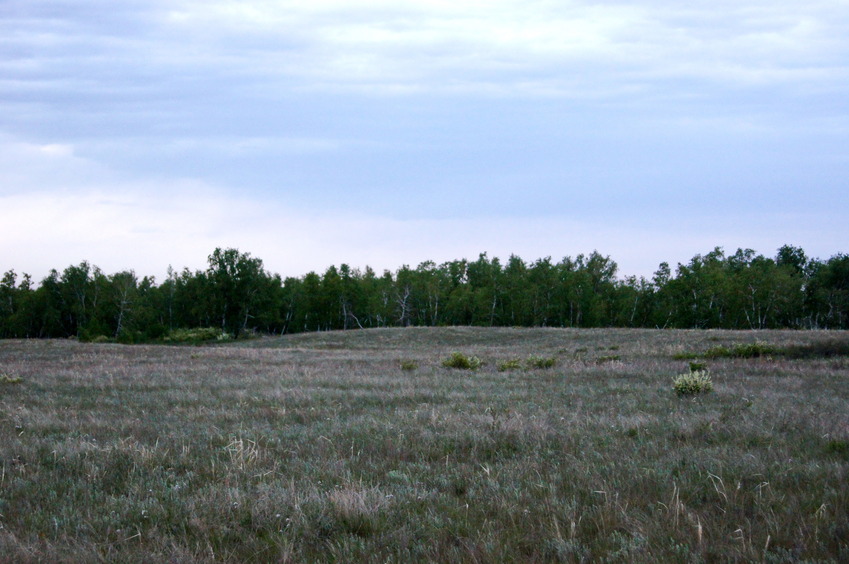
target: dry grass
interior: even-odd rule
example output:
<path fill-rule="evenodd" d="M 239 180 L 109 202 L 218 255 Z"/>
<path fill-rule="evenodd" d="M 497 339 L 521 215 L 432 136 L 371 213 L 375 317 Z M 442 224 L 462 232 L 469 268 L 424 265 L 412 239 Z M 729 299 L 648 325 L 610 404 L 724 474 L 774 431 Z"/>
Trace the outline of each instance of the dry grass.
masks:
<path fill-rule="evenodd" d="M 206 347 L 126 346 L 65 341 L 0 341 L 0 372 L 20 381 L 0 387 L 0 561 L 228 562 L 255 561 L 457 561 L 461 562 L 848 561 L 849 550 L 849 359 L 840 355 L 709 359 L 714 392 L 691 399 L 677 397 L 669 382 L 690 364 L 673 356 L 750 343 L 815 350 L 821 341 L 849 343 L 846 333 L 531 329 L 418 328 L 311 334 Z M 474 372 L 443 368 L 442 359 L 457 350 L 482 358 L 484 365 Z M 556 358 L 553 368 L 499 370 L 507 359 Z"/>

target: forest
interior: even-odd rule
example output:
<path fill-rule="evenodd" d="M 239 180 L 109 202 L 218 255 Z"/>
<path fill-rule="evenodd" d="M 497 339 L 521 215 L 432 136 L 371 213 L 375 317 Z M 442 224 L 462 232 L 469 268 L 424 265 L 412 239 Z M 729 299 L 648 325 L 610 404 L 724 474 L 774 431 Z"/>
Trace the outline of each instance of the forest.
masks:
<path fill-rule="evenodd" d="M 69 338 L 135 343 L 167 340 L 175 331 L 197 328 L 215 328 L 221 338 L 240 338 L 251 335 L 401 326 L 647 327 L 651 328 L 794 329 L 849 329 L 849 255 L 840 253 L 826 260 L 809 258 L 801 248 L 785 245 L 771 258 L 745 248 L 728 255 L 720 246 L 673 269 L 664 261 L 651 278 L 617 275 L 617 263 L 597 252 L 555 262 L 549 257 L 528 262 L 514 255 L 504 263 L 483 253 L 474 261 L 463 259 L 437 264 L 431 261 L 379 274 L 369 267 L 331 266 L 324 272 L 283 278 L 266 270 L 261 259 L 235 249 L 214 249 L 205 270 L 170 270 L 163 282 L 128 271 L 107 274 L 87 262 L 50 272 L 37 286 L 30 275 L 7 271 L 0 282 L 0 338 Z"/>

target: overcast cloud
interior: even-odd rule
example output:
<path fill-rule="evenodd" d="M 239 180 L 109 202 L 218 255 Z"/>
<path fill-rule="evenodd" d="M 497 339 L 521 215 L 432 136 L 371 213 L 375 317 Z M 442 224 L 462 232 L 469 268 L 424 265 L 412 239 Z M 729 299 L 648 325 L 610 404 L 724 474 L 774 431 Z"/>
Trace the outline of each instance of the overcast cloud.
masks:
<path fill-rule="evenodd" d="M 239 248 L 263 259 L 270 270 L 292 277 L 342 262 L 381 269 L 478 255 L 560 258 L 598 250 L 620 263 L 620 274 L 651 275 L 660 261 L 683 262 L 716 246 L 750 247 L 769 255 L 786 242 L 823 258 L 849 249 L 849 3 L 842 0 L 798 2 L 749 0 L 696 2 L 430 1 L 270 1 L 0 0 L 0 269 L 43 275 L 87 259 L 110 273 L 126 268 L 161 277 L 167 266 L 201 268 L 215 246 Z"/>

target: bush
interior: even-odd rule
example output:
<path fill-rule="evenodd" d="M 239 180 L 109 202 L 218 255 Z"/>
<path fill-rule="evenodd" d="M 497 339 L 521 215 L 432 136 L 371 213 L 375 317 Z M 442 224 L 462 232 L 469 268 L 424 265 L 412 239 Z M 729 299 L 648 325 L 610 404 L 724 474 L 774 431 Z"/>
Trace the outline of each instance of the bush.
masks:
<path fill-rule="evenodd" d="M 679 396 L 692 396 L 710 392 L 713 388 L 710 376 L 707 371 L 695 371 L 677 376 L 673 381 L 673 388 Z"/>
<path fill-rule="evenodd" d="M 177 329 L 170 331 L 162 340 L 167 343 L 197 343 L 207 341 L 227 341 L 232 339 L 231 335 L 217 328 L 207 327 L 208 328 Z"/>
<path fill-rule="evenodd" d="M 414 360 L 404 359 L 400 361 L 400 366 L 401 370 L 408 371 L 412 371 L 418 369 L 418 363 Z"/>
<path fill-rule="evenodd" d="M 687 360 L 698 359 L 701 355 L 698 353 L 692 352 L 688 352 L 679 352 L 672 355 L 672 358 L 676 360 Z"/>
<path fill-rule="evenodd" d="M 516 358 L 512 359 L 504 360 L 498 362 L 497 369 L 500 371 L 508 371 L 517 370 L 521 369 L 522 364 L 520 359 Z"/>
<path fill-rule="evenodd" d="M 720 346 L 712 348 L 705 352 L 704 357 L 707 358 L 757 358 L 777 354 L 782 352 L 775 347 L 762 343 L 751 343 L 747 344 L 738 344 L 730 349 L 724 346 Z"/>
<path fill-rule="evenodd" d="M 608 362 L 614 362 L 622 360 L 620 355 L 606 355 L 608 356 L 603 356 L 599 357 L 596 361 L 597 364 L 602 364 Z"/>
<path fill-rule="evenodd" d="M 555 366 L 558 360 L 554 357 L 541 357 L 532 355 L 527 358 L 526 364 L 529 369 L 542 369 L 551 368 Z"/>
<path fill-rule="evenodd" d="M 444 367 L 466 370 L 475 370 L 481 367 L 483 363 L 478 357 L 473 356 L 469 356 L 459 352 L 455 352 L 441 363 Z"/>
<path fill-rule="evenodd" d="M 707 371 L 707 367 L 705 363 L 695 362 L 690 362 L 689 365 L 690 372 L 694 372 Z"/>
<path fill-rule="evenodd" d="M 839 356 L 849 356 L 849 342 L 833 339 L 831 340 L 819 341 L 804 345 L 791 345 L 787 347 L 782 351 L 785 356 L 796 359 L 813 358 L 827 358 Z"/>
<path fill-rule="evenodd" d="M 9 374 L 4 373 L 0 373 L 0 384 L 19 384 L 23 381 L 20 377 Z"/>

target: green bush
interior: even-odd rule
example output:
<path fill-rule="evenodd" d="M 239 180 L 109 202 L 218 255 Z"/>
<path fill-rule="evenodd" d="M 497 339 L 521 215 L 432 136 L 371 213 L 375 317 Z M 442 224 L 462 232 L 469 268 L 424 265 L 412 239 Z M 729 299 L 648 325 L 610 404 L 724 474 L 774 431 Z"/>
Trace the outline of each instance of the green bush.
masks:
<path fill-rule="evenodd" d="M 597 364 L 603 364 L 601 363 L 620 361 L 622 356 L 618 355 L 606 355 L 608 356 L 603 356 L 599 357 L 596 361 Z"/>
<path fill-rule="evenodd" d="M 841 457 L 849 459 L 849 441 L 845 440 L 835 439 L 830 439 L 826 445 L 826 451 L 828 454 L 837 455 Z"/>
<path fill-rule="evenodd" d="M 209 341 L 227 341 L 232 339 L 232 336 L 218 328 L 208 327 L 204 328 L 182 329 L 176 329 L 169 332 L 162 340 L 167 343 L 195 343 Z"/>
<path fill-rule="evenodd" d="M 673 381 L 673 388 L 679 396 L 692 396 L 710 392 L 713 387 L 710 375 L 707 371 L 694 371 L 689 373 L 677 376 Z"/>
<path fill-rule="evenodd" d="M 480 358 L 473 356 L 469 356 L 459 352 L 455 352 L 449 357 L 443 360 L 442 365 L 446 367 L 465 370 L 475 370 L 481 367 L 483 363 Z"/>
<path fill-rule="evenodd" d="M 512 359 L 504 360 L 498 362 L 497 367 L 498 371 L 507 371 L 518 370 L 522 368 L 522 363 L 520 359 L 516 358 Z"/>
<path fill-rule="evenodd" d="M 782 352 L 784 356 L 797 359 L 812 358 L 828 358 L 838 356 L 849 356 L 849 342 L 841 341 L 835 339 L 831 339 L 802 345 L 792 345 L 785 347 Z"/>
<path fill-rule="evenodd" d="M 703 356 L 706 358 L 755 358 L 773 355 L 780 353 L 781 351 L 773 346 L 762 343 L 750 343 L 746 344 L 738 344 L 731 348 L 720 346 L 712 348 L 705 352 Z"/>
<path fill-rule="evenodd" d="M 672 358 L 676 360 L 687 360 L 698 359 L 701 355 L 698 353 L 684 351 L 686 352 L 679 352 L 672 355 Z"/>
<path fill-rule="evenodd" d="M 558 360 L 554 357 L 543 357 L 531 355 L 527 358 L 526 362 L 526 366 L 530 369 L 542 369 L 551 368 L 555 366 Z"/>
<path fill-rule="evenodd" d="M 23 381 L 20 377 L 9 374 L 4 373 L 0 373 L 0 384 L 19 384 Z"/>
<path fill-rule="evenodd" d="M 690 372 L 694 372 L 707 371 L 707 367 L 705 363 L 695 362 L 690 362 L 689 365 Z"/>
<path fill-rule="evenodd" d="M 402 359 L 400 362 L 400 366 L 401 370 L 408 371 L 415 371 L 418 367 L 418 362 L 414 360 L 406 359 Z"/>

